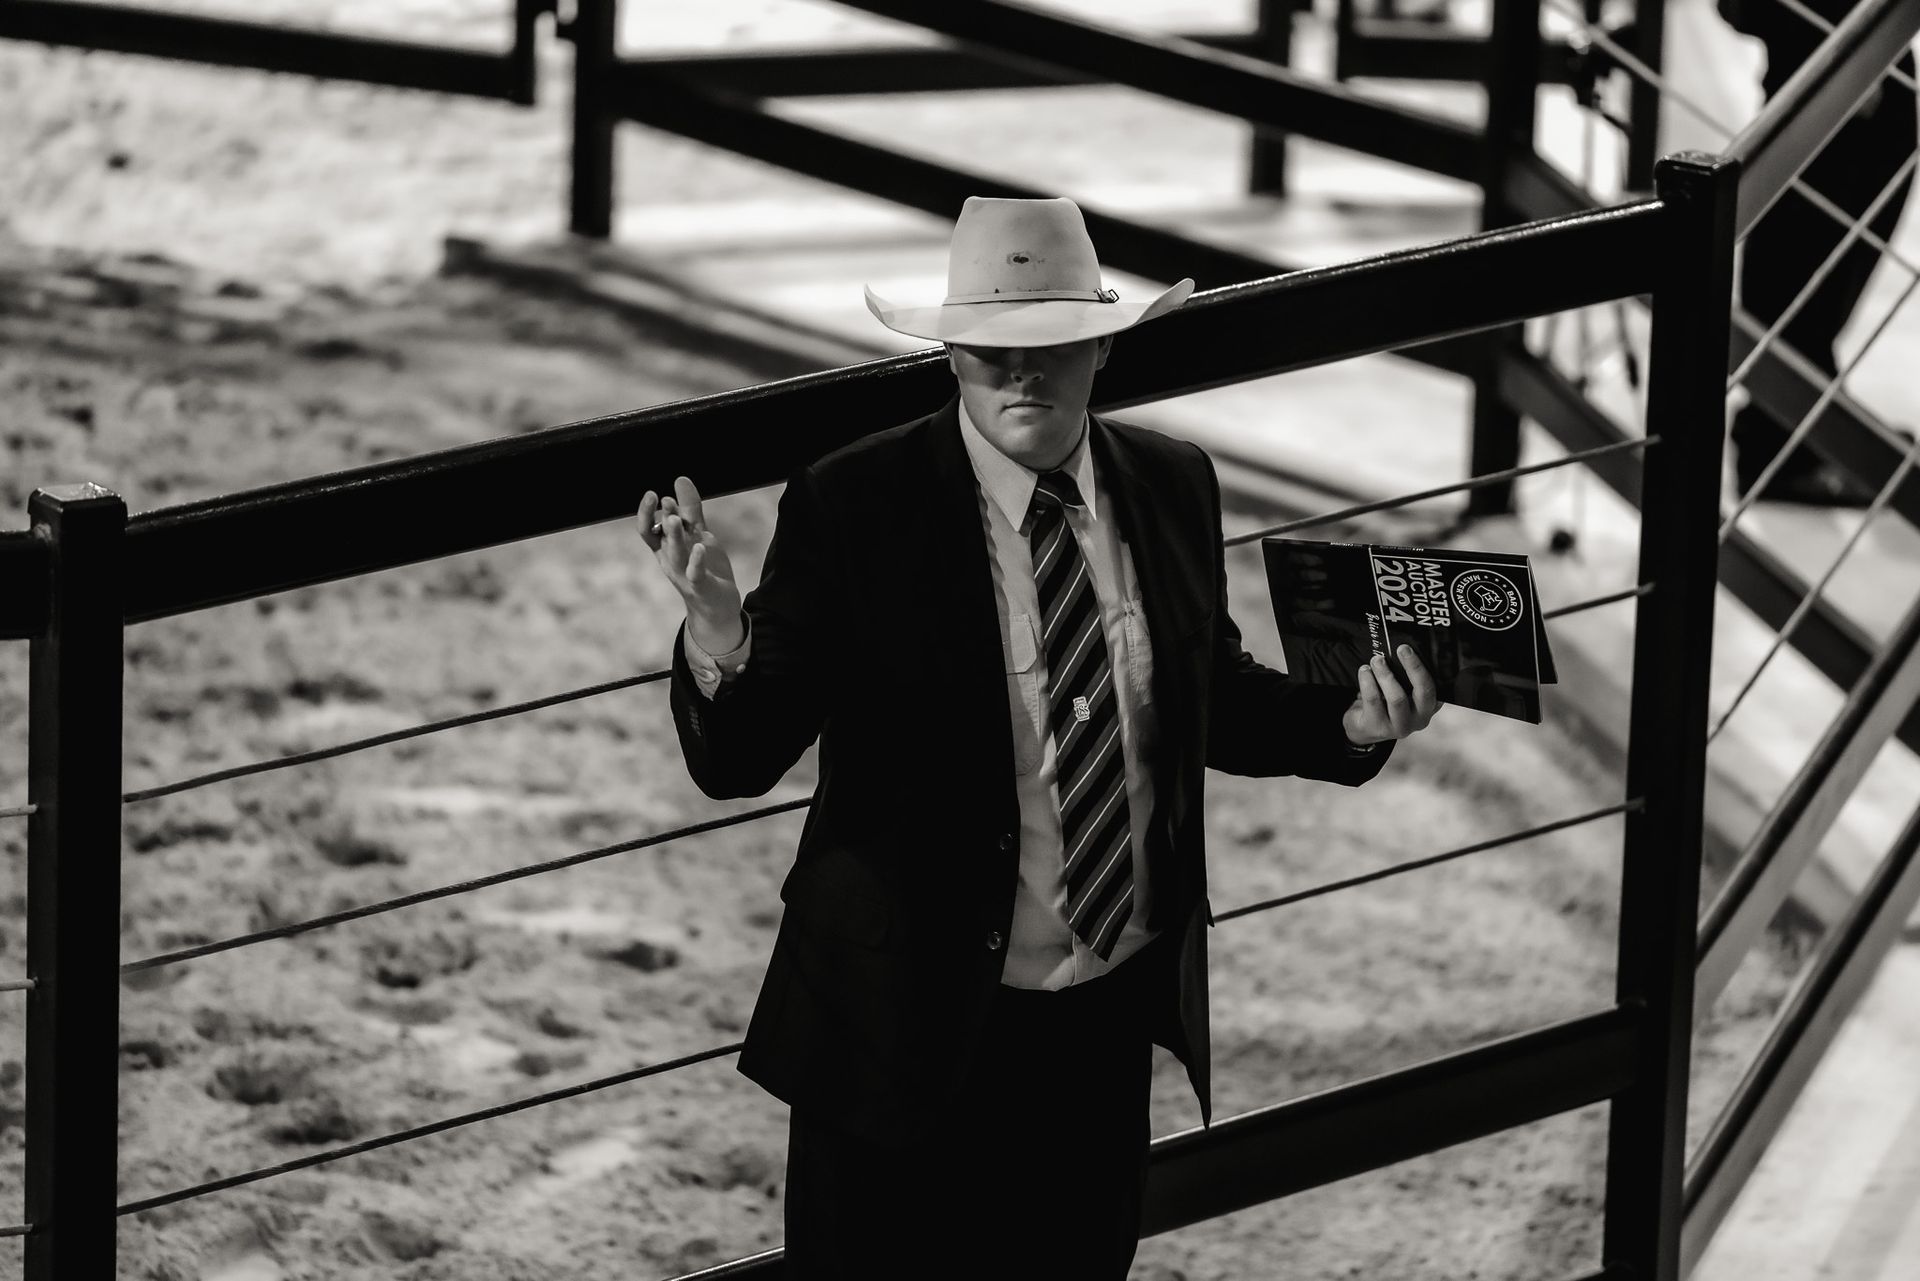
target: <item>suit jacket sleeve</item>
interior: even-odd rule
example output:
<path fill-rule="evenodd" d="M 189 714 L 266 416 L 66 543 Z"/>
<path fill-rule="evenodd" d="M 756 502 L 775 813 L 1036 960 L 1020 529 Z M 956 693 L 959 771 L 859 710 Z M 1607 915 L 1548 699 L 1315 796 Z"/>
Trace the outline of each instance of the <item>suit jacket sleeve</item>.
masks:
<path fill-rule="evenodd" d="M 803 468 L 787 481 L 759 583 L 743 601 L 753 651 L 742 672 L 720 684 L 711 697 L 702 693 L 686 660 L 681 635 L 675 634 L 670 701 L 689 774 L 705 794 L 717 798 L 761 796 L 773 787 L 817 738 L 824 722 L 827 669 L 824 620 L 833 617 L 835 585 L 823 508 L 808 469 Z"/>
<path fill-rule="evenodd" d="M 1357 786 L 1378 774 L 1394 745 L 1385 741 L 1374 751 L 1357 754 L 1345 733 L 1341 719 L 1354 696 L 1344 689 L 1303 683 L 1256 661 L 1242 646 L 1240 631 L 1229 612 L 1219 484 L 1210 456 L 1196 447 L 1204 463 L 1210 490 L 1211 523 L 1218 595 L 1216 603 L 1208 719 L 1207 766 L 1229 773 L 1262 777 L 1288 774 Z"/>

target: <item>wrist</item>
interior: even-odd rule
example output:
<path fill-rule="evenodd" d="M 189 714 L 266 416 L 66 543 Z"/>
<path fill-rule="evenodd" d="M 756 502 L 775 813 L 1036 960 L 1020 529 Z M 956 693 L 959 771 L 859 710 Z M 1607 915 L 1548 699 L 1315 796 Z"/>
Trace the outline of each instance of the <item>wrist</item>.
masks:
<path fill-rule="evenodd" d="M 746 631 L 741 610 L 737 606 L 730 612 L 724 612 L 716 616 L 703 611 L 689 610 L 686 625 L 693 640 L 707 653 L 717 655 L 726 654 L 736 649 L 744 642 Z"/>
<path fill-rule="evenodd" d="M 1343 736 L 1350 750 L 1356 752 L 1366 752 L 1375 749 L 1381 740 L 1374 738 L 1362 739 L 1356 739 L 1352 731 L 1347 716 L 1342 717 L 1342 730 Z"/>

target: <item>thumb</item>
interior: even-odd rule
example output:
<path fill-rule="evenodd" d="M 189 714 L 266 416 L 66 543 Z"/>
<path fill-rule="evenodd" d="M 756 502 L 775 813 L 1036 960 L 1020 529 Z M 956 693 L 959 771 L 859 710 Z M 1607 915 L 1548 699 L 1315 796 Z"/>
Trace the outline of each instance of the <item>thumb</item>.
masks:
<path fill-rule="evenodd" d="M 703 540 L 694 545 L 689 555 L 685 570 L 685 576 L 690 585 L 698 585 L 703 572 L 706 548 L 706 544 Z"/>

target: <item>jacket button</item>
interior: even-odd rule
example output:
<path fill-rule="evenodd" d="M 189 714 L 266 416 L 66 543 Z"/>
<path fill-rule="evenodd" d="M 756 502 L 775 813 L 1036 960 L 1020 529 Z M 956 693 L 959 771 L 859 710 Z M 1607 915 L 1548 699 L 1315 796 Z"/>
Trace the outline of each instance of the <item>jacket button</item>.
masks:
<path fill-rule="evenodd" d="M 998 930 L 990 931 L 986 938 L 986 944 L 989 950 L 999 950 L 1003 944 L 1004 940 L 1002 934 Z"/>
<path fill-rule="evenodd" d="M 1009 850 L 1014 846 L 1015 839 L 1012 833 L 1001 834 L 998 844 L 1001 850 Z"/>

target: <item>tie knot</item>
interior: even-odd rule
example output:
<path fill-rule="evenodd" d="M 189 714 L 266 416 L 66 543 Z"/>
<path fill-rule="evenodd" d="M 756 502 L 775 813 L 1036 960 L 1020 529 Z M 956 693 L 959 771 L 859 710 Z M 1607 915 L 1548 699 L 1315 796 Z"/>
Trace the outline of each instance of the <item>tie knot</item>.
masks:
<path fill-rule="evenodd" d="M 1057 469 L 1042 473 L 1037 479 L 1033 503 L 1050 507 L 1081 506 L 1082 502 L 1076 482 L 1071 475 L 1063 470 Z"/>

